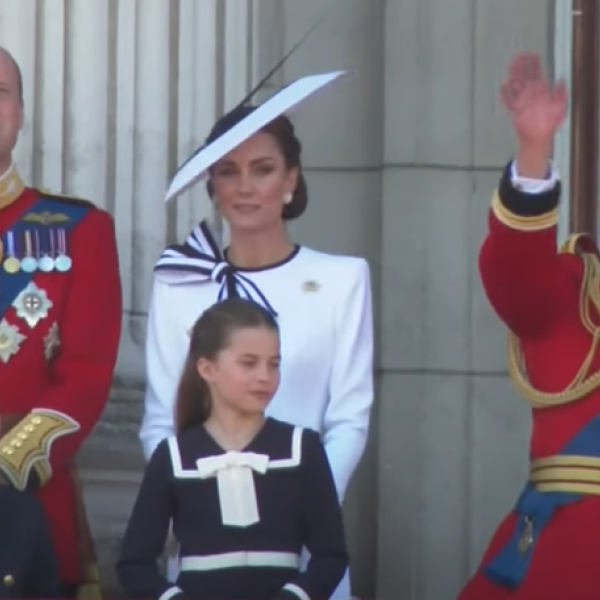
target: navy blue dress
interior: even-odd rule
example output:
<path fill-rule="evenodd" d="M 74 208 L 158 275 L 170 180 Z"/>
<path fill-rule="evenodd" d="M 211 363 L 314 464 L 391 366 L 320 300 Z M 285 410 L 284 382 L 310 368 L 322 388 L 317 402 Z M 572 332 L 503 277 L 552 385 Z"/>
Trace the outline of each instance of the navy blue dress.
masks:
<path fill-rule="evenodd" d="M 132 598 L 171 600 L 327 600 L 341 580 L 349 563 L 341 512 L 329 463 L 317 433 L 269 418 L 252 442 L 241 452 L 225 452 L 203 427 L 193 428 L 160 443 L 149 462 L 125 535 L 117 568 L 118 576 L 127 595 Z M 157 562 L 163 551 L 171 520 L 174 533 L 180 545 L 181 569 L 177 582 L 171 583 L 160 573 Z M 309 549 L 311 558 L 306 570 L 299 569 L 302 547 Z"/>

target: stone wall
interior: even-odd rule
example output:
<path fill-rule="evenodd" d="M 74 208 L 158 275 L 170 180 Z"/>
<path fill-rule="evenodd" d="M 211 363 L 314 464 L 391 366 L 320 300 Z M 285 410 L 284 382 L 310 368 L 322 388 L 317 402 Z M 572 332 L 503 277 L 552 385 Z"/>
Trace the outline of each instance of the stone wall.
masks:
<path fill-rule="evenodd" d="M 526 478 L 530 419 L 527 404 L 517 396 L 506 375 L 505 332 L 488 305 L 480 283 L 477 264 L 479 248 L 486 230 L 491 196 L 507 160 L 513 155 L 512 128 L 497 96 L 511 56 L 518 50 L 536 50 L 549 60 L 552 56 L 552 2 L 520 2 L 516 0 L 387 0 L 385 19 L 385 161 L 383 196 L 381 359 L 383 373 L 380 400 L 378 478 L 377 597 L 453 600 L 475 568 L 499 520 L 511 509 Z"/>

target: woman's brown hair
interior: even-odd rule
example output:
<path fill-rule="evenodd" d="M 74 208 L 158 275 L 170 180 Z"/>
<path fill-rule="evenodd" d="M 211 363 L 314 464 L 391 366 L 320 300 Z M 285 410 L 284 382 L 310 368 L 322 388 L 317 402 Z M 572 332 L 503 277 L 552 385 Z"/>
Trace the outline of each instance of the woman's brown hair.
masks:
<path fill-rule="evenodd" d="M 203 313 L 195 323 L 190 336 L 190 344 L 187 358 L 176 396 L 175 413 L 176 432 L 179 433 L 191 427 L 203 424 L 210 417 L 211 401 L 209 388 L 198 372 L 197 363 L 201 359 L 215 360 L 218 354 L 228 346 L 232 332 L 241 329 L 262 327 L 278 332 L 278 325 L 272 314 L 255 302 L 235 297 L 217 303 Z"/>
<path fill-rule="evenodd" d="M 298 169 L 298 180 L 290 202 L 282 207 L 282 220 L 289 221 L 298 218 L 305 212 L 308 204 L 308 188 L 303 174 L 301 161 L 302 147 L 300 140 L 296 135 L 294 125 L 288 116 L 284 114 L 279 116 L 265 125 L 260 131 L 273 137 L 281 152 L 288 170 L 294 168 Z M 206 141 L 206 146 L 219 138 L 258 108 L 257 106 L 247 105 L 242 105 L 222 116 L 215 124 Z M 207 183 L 208 194 L 212 199 L 214 191 L 210 178 Z"/>

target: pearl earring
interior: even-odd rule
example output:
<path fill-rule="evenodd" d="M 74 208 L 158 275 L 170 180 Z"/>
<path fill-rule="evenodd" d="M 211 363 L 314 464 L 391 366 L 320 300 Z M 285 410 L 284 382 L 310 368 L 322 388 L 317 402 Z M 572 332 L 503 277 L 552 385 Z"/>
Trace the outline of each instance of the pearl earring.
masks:
<path fill-rule="evenodd" d="M 285 204 L 289 204 L 292 200 L 293 199 L 293 195 L 289 192 L 285 194 L 284 198 L 284 202 Z"/>

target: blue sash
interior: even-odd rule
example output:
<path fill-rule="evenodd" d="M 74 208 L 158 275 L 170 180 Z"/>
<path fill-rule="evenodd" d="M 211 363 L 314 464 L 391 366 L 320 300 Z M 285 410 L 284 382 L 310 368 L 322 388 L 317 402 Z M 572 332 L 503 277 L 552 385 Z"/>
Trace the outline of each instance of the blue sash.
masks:
<path fill-rule="evenodd" d="M 7 257 L 6 252 L 9 247 L 8 232 L 13 232 L 15 240 L 22 239 L 25 232 L 30 231 L 34 237 L 37 230 L 43 239 L 47 240 L 49 230 L 54 229 L 55 231 L 64 230 L 66 235 L 76 227 L 92 207 L 84 204 L 72 203 L 41 197 L 37 202 L 21 215 L 8 231 L 4 232 L 1 237 L 4 250 L 3 261 Z M 0 264 L 0 321 L 4 316 L 22 290 L 26 287 L 39 271 L 31 273 L 20 271 L 16 273 L 7 273 Z M 24 255 L 24 251 L 17 245 L 17 258 L 21 259 Z M 59 272 L 52 271 L 58 276 L 65 275 Z M 45 247 L 44 251 L 50 249 Z"/>
<path fill-rule="evenodd" d="M 549 522 L 554 513 L 559 508 L 581 500 L 582 496 L 578 494 L 563 492 L 538 492 L 532 484 L 528 483 L 522 493 L 515 507 L 518 519 L 512 538 L 484 570 L 487 577 L 494 582 L 515 590 L 522 582 L 527 574 L 536 544 L 543 529 Z M 575 455 L 596 458 L 600 458 L 600 415 L 598 415 L 586 425 L 563 449 L 559 455 Z M 529 523 L 532 542 L 524 553 L 520 553 L 519 542 Z"/>

